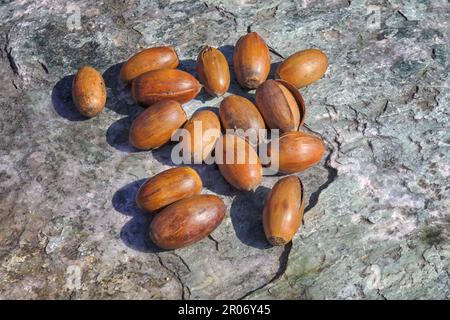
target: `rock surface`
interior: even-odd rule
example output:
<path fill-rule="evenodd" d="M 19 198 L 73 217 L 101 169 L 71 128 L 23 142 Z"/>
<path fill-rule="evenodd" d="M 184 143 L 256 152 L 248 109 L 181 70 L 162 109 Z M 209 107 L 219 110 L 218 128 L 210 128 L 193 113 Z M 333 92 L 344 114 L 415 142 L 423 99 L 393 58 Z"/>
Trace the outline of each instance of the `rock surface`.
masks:
<path fill-rule="evenodd" d="M 359 299 L 450 298 L 449 114 L 450 98 L 450 6 L 448 1 L 346 1 L 334 0 L 274 1 L 237 0 L 221 1 L 68 1 L 2 1 L 0 5 L 0 228 L 0 298 L 132 298 L 143 299 L 250 298 L 302 299 L 317 298 Z M 259 32 L 273 49 L 274 66 L 282 57 L 309 47 L 321 48 L 329 55 L 330 66 L 325 77 L 302 91 L 307 104 L 307 129 L 319 134 L 327 141 L 327 155 L 321 164 L 300 174 L 307 191 L 308 202 L 305 223 L 291 246 L 272 248 L 266 243 L 260 222 L 264 196 L 279 177 L 265 177 L 263 185 L 253 193 L 237 192 L 227 185 L 215 166 L 195 166 L 204 180 L 205 192 L 221 195 L 228 207 L 227 217 L 212 236 L 191 247 L 174 251 L 159 251 L 147 237 L 149 217 L 134 207 L 135 192 L 144 179 L 172 166 L 169 146 L 153 152 L 137 152 L 126 143 L 131 121 L 142 109 L 134 105 L 127 90 L 116 81 L 121 62 L 141 48 L 163 43 L 175 46 L 182 60 L 181 68 L 195 74 L 195 57 L 204 44 L 220 47 L 230 59 L 234 42 L 248 30 Z M 95 119 L 84 119 L 75 110 L 69 93 L 74 72 L 84 64 L 90 64 L 103 72 L 109 92 L 106 110 Z M 201 107 L 217 107 L 220 101 L 203 94 L 185 106 L 188 114 Z M 253 96 L 233 83 L 230 92 Z"/>

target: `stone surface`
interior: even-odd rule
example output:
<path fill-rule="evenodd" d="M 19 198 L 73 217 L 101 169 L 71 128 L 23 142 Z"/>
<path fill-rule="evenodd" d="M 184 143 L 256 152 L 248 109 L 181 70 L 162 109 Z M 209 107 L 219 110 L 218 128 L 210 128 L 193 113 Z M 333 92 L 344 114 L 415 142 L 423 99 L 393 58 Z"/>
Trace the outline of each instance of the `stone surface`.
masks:
<path fill-rule="evenodd" d="M 0 5 L 0 298 L 130 298 L 145 299 L 248 298 L 303 299 L 316 298 L 363 299 L 450 298 L 449 127 L 450 81 L 450 11 L 448 1 L 306 1 L 134 1 L 72 1 L 2 1 Z M 300 174 L 307 189 L 308 205 L 304 224 L 291 246 L 272 248 L 265 242 L 261 224 L 261 211 L 265 195 L 279 177 L 265 177 L 263 185 L 253 193 L 237 192 L 227 185 L 215 167 L 195 166 L 204 180 L 204 192 L 221 195 L 228 207 L 227 217 L 212 236 L 191 247 L 173 251 L 159 251 L 147 237 L 149 217 L 135 207 L 134 196 L 142 180 L 171 166 L 169 145 L 153 152 L 137 152 L 126 143 L 130 122 L 142 109 L 134 105 L 127 90 L 116 81 L 121 62 L 141 48 L 165 43 L 175 46 L 182 60 L 181 68 L 195 74 L 195 57 L 204 44 L 220 47 L 230 59 L 234 42 L 248 30 L 259 32 L 273 49 L 274 67 L 282 57 L 308 47 L 318 47 L 329 55 L 330 66 L 325 77 L 302 91 L 307 104 L 307 129 L 320 134 L 327 142 L 328 152 L 321 164 Z M 108 106 L 98 118 L 85 119 L 76 112 L 70 98 L 70 87 L 74 72 L 85 63 L 102 70 L 108 87 Z M 217 107 L 220 101 L 203 94 L 184 106 L 189 114 L 200 107 Z M 233 83 L 230 92 L 252 96 Z"/>

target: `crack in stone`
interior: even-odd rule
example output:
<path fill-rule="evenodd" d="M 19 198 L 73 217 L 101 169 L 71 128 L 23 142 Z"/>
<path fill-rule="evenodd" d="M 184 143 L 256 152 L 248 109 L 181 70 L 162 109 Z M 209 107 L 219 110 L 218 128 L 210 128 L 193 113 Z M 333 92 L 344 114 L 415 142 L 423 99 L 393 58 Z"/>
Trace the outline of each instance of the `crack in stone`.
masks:
<path fill-rule="evenodd" d="M 160 265 L 167 271 L 176 278 L 178 282 L 181 286 L 181 300 L 185 300 L 190 298 L 189 297 L 191 294 L 191 292 L 188 286 L 185 285 L 182 280 L 176 272 L 172 270 L 167 266 L 164 263 L 160 255 L 158 254 L 156 254 L 157 257 Z M 186 290 L 188 292 L 188 296 L 186 299 Z"/>
<path fill-rule="evenodd" d="M 174 256 L 176 256 L 182 263 L 187 269 L 190 273 L 191 271 L 191 270 L 186 261 L 179 255 L 174 252 L 173 251 Z"/>
<path fill-rule="evenodd" d="M 377 289 L 377 294 L 384 300 L 389 300 L 383 295 L 385 294 L 382 294 L 380 289 Z"/>
<path fill-rule="evenodd" d="M 289 256 L 292 249 L 292 241 L 291 241 L 285 245 L 284 249 L 279 258 L 279 267 L 275 275 L 267 282 L 263 284 L 256 288 L 249 291 L 237 299 L 238 300 L 242 300 L 249 296 L 255 292 L 264 289 L 271 284 L 282 277 L 285 273 L 287 269 L 289 260 Z"/>
<path fill-rule="evenodd" d="M 4 48 L 4 50 L 6 53 L 7 58 L 11 69 L 15 75 L 19 76 L 19 70 L 14 58 L 12 54 L 12 47 L 9 46 L 10 40 L 9 35 L 10 34 L 6 33 L 6 42 Z"/>
<path fill-rule="evenodd" d="M 281 54 L 277 51 L 277 50 L 270 46 L 267 47 L 269 47 L 269 51 L 276 55 L 277 56 L 284 60 L 286 58 Z"/>
<path fill-rule="evenodd" d="M 389 105 L 389 100 L 386 99 L 386 101 L 381 109 L 375 119 L 376 122 L 379 123 L 379 118 L 386 113 L 387 109 Z"/>
<path fill-rule="evenodd" d="M 40 61 L 38 61 L 42 68 L 46 74 L 49 74 L 49 72 L 48 68 L 46 64 Z"/>
<path fill-rule="evenodd" d="M 215 243 L 216 252 L 217 251 L 219 251 L 219 242 L 215 239 L 214 239 L 212 235 L 210 235 L 207 237 Z"/>
<path fill-rule="evenodd" d="M 397 13 L 407 21 L 409 21 L 409 20 L 406 15 L 399 10 L 397 10 Z"/>
<path fill-rule="evenodd" d="M 221 6 L 219 5 L 213 5 L 212 7 L 218 12 L 220 16 L 226 19 L 233 21 L 235 30 L 237 33 L 237 24 L 238 26 L 237 18 L 235 14 L 227 10 Z M 205 2 L 203 2 L 206 7 L 209 8 L 209 5 Z"/>
<path fill-rule="evenodd" d="M 324 167 L 328 172 L 327 180 L 319 186 L 317 190 L 310 195 L 308 205 L 305 209 L 305 214 L 312 209 L 317 205 L 320 194 L 326 189 L 337 179 L 338 175 L 338 170 L 331 165 L 331 158 L 334 153 L 339 150 L 340 146 L 339 145 L 336 147 L 332 147 L 329 153 L 325 159 Z M 322 139 L 327 140 L 319 133 L 313 130 L 309 126 L 305 125 L 304 126 L 306 129 L 322 137 Z M 328 144 L 332 145 L 331 143 Z"/>

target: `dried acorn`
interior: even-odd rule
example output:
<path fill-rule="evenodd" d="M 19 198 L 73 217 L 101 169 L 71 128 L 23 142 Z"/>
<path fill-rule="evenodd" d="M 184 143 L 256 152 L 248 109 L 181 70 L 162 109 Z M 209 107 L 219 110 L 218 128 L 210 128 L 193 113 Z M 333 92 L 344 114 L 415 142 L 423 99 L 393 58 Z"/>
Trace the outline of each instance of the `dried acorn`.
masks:
<path fill-rule="evenodd" d="M 226 208 L 224 202 L 218 197 L 214 195 L 197 195 L 180 200 L 170 205 L 157 214 L 150 224 L 150 236 L 154 243 L 160 247 L 166 249 L 175 249 L 190 245 L 208 236 L 221 222 L 225 216 Z"/>
<path fill-rule="evenodd" d="M 299 91 L 290 84 L 282 80 L 267 80 L 256 89 L 256 104 L 264 119 L 267 126 L 271 129 L 278 129 L 282 132 L 296 131 L 303 122 L 305 118 L 305 105 L 302 97 Z"/>
<path fill-rule="evenodd" d="M 168 68 L 172 69 L 177 67 L 179 63 L 178 57 L 175 51 L 172 47 L 165 46 L 161 47 L 155 47 L 146 49 L 139 52 L 134 55 L 127 61 L 123 64 L 120 73 L 120 78 L 122 81 L 127 83 L 144 73 L 155 70 Z"/>
<path fill-rule="evenodd" d="M 277 246 L 284 245 L 291 241 L 295 235 L 301 224 L 304 212 L 304 206 L 305 204 L 303 186 L 299 177 L 295 176 L 289 176 L 281 179 L 274 185 L 267 197 L 263 211 L 263 221 L 264 231 L 267 239 L 272 245 Z"/>
<path fill-rule="evenodd" d="M 261 184 L 262 178 L 262 166 L 259 158 L 255 150 L 243 139 L 235 135 L 229 134 L 224 134 L 219 140 L 216 145 L 215 154 L 219 170 L 224 178 L 237 189 L 249 191 L 254 190 Z"/>
<path fill-rule="evenodd" d="M 199 54 L 197 60 L 197 70 L 199 79 L 207 92 L 213 96 L 221 96 L 228 91 L 230 83 L 230 75 L 228 62 L 222 52 L 215 48 L 206 45 Z"/>
<path fill-rule="evenodd" d="M 243 97 L 235 95 L 230 95 L 223 99 L 220 105 L 219 113 L 222 124 L 225 129 L 242 130 L 249 134 L 248 138 L 251 136 L 256 138 L 256 140 L 250 140 L 257 142 L 259 130 L 265 129 L 265 123 L 259 111 L 251 101 Z"/>
<path fill-rule="evenodd" d="M 278 158 L 278 167 L 280 172 L 287 173 L 294 173 L 302 171 L 314 165 L 320 161 L 325 151 L 325 145 L 321 139 L 308 133 L 296 131 L 298 132 L 288 132 L 281 135 L 278 140 L 278 149 L 274 155 L 271 150 L 271 145 L 268 146 L 268 156 L 271 158 L 272 166 L 277 166 L 275 162 Z"/>
<path fill-rule="evenodd" d="M 87 117 L 94 117 L 103 111 L 106 101 L 106 87 L 102 76 L 95 68 L 85 65 L 77 72 L 72 85 L 72 97 L 75 105 L 81 114 Z"/>
<path fill-rule="evenodd" d="M 130 129 L 129 138 L 130 143 L 136 148 L 145 150 L 157 148 L 170 141 L 172 134 L 186 122 L 186 115 L 181 105 L 175 101 L 167 100 L 169 101 L 161 101 L 153 105 L 145 110 L 140 114 L 136 118 L 133 122 Z"/>
<path fill-rule="evenodd" d="M 264 40 L 255 32 L 251 32 L 241 37 L 236 43 L 233 54 L 233 62 L 236 78 L 240 85 L 246 88 L 253 89 L 257 88 L 262 83 L 266 80 L 269 73 L 271 60 L 268 47 Z"/>
<path fill-rule="evenodd" d="M 136 102 L 144 107 L 149 106 L 157 102 L 165 100 L 174 100 L 180 103 L 185 103 L 193 99 L 201 91 L 201 85 L 193 76 L 186 72 L 175 69 L 161 69 L 144 73 L 132 81 L 132 94 Z"/>
<path fill-rule="evenodd" d="M 300 88 L 308 85 L 320 79 L 325 73 L 328 67 L 328 59 L 324 52 L 317 49 L 309 49 L 307 50 L 299 51 L 289 57 L 281 63 L 277 70 L 277 77 L 278 77 L 293 84 L 295 87 Z"/>
<path fill-rule="evenodd" d="M 217 141 L 221 134 L 221 128 L 219 119 L 214 112 L 207 110 L 201 110 L 196 112 L 195 112 L 189 121 L 184 125 L 183 129 L 187 130 L 188 134 L 182 139 L 181 143 L 183 143 L 183 151 L 188 152 L 195 163 L 200 163 L 210 155 Z"/>
<path fill-rule="evenodd" d="M 189 167 L 178 167 L 166 170 L 150 178 L 141 186 L 137 194 L 136 200 L 138 207 L 149 212 L 155 212 L 177 201 L 200 193 L 202 189 L 202 183 L 201 179 L 195 170 Z"/>

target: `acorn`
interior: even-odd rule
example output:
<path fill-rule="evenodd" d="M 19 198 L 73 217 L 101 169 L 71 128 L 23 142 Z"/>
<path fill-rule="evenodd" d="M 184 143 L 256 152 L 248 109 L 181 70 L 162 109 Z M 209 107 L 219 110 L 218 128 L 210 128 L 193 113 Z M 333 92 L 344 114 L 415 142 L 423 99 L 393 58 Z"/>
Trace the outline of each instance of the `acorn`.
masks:
<path fill-rule="evenodd" d="M 190 159 L 194 161 L 194 163 L 200 163 L 206 159 L 210 155 L 214 148 L 217 140 L 221 134 L 221 129 L 220 122 L 217 116 L 214 112 L 207 110 L 201 110 L 194 113 L 192 117 L 186 123 L 183 127 L 183 129 L 187 130 L 187 135 L 182 137 L 181 142 L 183 145 L 183 152 L 190 154 Z"/>
<path fill-rule="evenodd" d="M 233 54 L 233 62 L 236 78 L 240 85 L 245 88 L 254 89 L 256 88 L 267 79 L 270 69 L 271 60 L 268 47 L 263 38 L 259 36 L 256 32 L 251 32 L 241 37 L 236 43 Z"/>
<path fill-rule="evenodd" d="M 278 129 L 282 132 L 296 131 L 304 122 L 306 110 L 304 101 L 299 91 L 291 84 L 282 80 L 267 80 L 256 89 L 256 105 L 265 121 L 268 128 L 273 129 Z"/>
<path fill-rule="evenodd" d="M 202 180 L 196 171 L 189 167 L 179 167 L 166 170 L 148 179 L 140 188 L 136 197 L 136 202 L 139 208 L 149 212 L 155 212 L 177 201 L 200 193 L 202 189 Z"/>
<path fill-rule="evenodd" d="M 200 82 L 208 93 L 213 96 L 221 96 L 228 91 L 230 83 L 230 74 L 228 62 L 222 52 L 215 48 L 206 45 L 199 54 L 197 60 L 197 71 Z"/>
<path fill-rule="evenodd" d="M 275 246 L 285 245 L 292 240 L 301 225 L 304 212 L 304 207 L 305 203 L 303 186 L 299 177 L 295 176 L 289 176 L 283 178 L 276 182 L 266 199 L 263 211 L 263 225 L 265 234 L 268 241 Z"/>
<path fill-rule="evenodd" d="M 166 249 L 175 249 L 187 246 L 199 241 L 207 236 L 218 227 L 225 215 L 226 211 L 226 207 L 223 201 L 218 197 L 214 195 L 194 195 L 194 196 L 180 200 L 170 205 L 157 214 L 150 224 L 150 236 L 153 242 L 160 247 Z"/>
<path fill-rule="evenodd" d="M 170 141 L 172 134 L 186 122 L 186 115 L 181 105 L 175 101 L 167 100 L 165 101 L 161 101 L 144 110 L 143 112 L 136 117 L 131 126 L 129 134 L 129 142 L 136 148 L 146 150 L 157 148 Z"/>
<path fill-rule="evenodd" d="M 288 132 L 281 135 L 278 139 L 278 148 L 272 151 L 272 141 L 268 146 L 268 155 L 270 159 L 272 168 L 278 167 L 280 172 L 285 173 L 293 173 L 300 172 L 318 163 L 324 155 L 325 149 L 325 145 L 321 139 L 313 135 L 303 132 L 296 131 L 298 132 Z"/>
<path fill-rule="evenodd" d="M 256 152 L 244 139 L 232 134 L 224 134 L 218 141 L 216 145 L 215 152 L 216 162 L 222 175 L 231 185 L 240 190 L 253 191 L 261 184 L 262 178 L 262 166 L 259 158 Z"/>
<path fill-rule="evenodd" d="M 72 83 L 72 98 L 75 105 L 79 112 L 83 115 L 90 118 L 95 116 L 102 112 L 105 106 L 107 93 L 103 77 L 97 70 L 90 66 L 86 65 L 79 69 Z"/>
<path fill-rule="evenodd" d="M 120 78 L 122 81 L 127 83 L 144 73 L 155 70 L 168 68 L 173 69 L 177 67 L 179 63 L 178 57 L 174 49 L 168 46 L 164 46 L 160 47 L 155 47 L 142 50 L 134 55 L 122 65 L 120 73 Z"/>
<path fill-rule="evenodd" d="M 225 129 L 242 130 L 245 138 L 252 142 L 258 142 L 258 138 L 259 130 L 266 129 L 264 121 L 257 107 L 249 100 L 243 97 L 235 95 L 230 95 L 223 99 L 220 105 L 219 112 L 221 123 Z"/>
<path fill-rule="evenodd" d="M 307 50 L 299 51 L 289 57 L 281 63 L 277 69 L 276 76 L 291 83 L 298 88 L 304 87 L 320 79 L 325 73 L 328 67 L 328 59 L 325 53 L 317 49 L 309 49 Z"/>
<path fill-rule="evenodd" d="M 193 76 L 186 72 L 175 69 L 160 69 L 144 73 L 132 81 L 132 95 L 135 101 L 140 105 L 145 107 L 164 100 L 174 100 L 182 104 L 192 100 L 201 91 L 201 85 Z"/>

